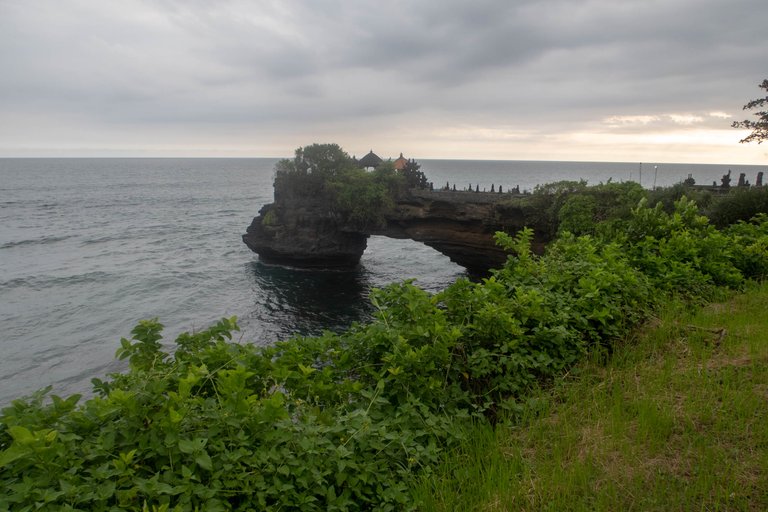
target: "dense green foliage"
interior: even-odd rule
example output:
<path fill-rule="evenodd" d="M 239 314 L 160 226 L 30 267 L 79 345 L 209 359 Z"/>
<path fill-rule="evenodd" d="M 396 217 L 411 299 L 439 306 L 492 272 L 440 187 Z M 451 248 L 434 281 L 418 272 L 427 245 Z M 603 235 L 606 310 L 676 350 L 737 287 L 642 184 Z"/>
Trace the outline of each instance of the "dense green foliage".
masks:
<path fill-rule="evenodd" d="M 229 342 L 236 320 L 225 319 L 205 331 L 178 336 L 172 355 L 161 342 L 161 326 L 156 320 L 141 322 L 122 343 L 117 356 L 128 361 L 127 371 L 93 383 L 96 396 L 78 405 L 79 397 L 44 399 L 44 394 L 15 401 L 0 417 L 0 509 L 29 510 L 402 510 L 416 507 L 407 489 L 414 476 L 428 474 L 446 448 L 462 441 L 464 423 L 514 418 L 526 410 L 530 390 L 564 373 L 588 351 L 611 349 L 612 342 L 648 317 L 660 297 L 670 293 L 698 299 L 712 295 L 720 286 L 739 288 L 746 278 L 765 276 L 768 265 L 768 220 L 764 217 L 718 232 L 692 203 L 682 198 L 671 213 L 640 200 L 639 205 L 582 237 L 563 231 L 541 258 L 529 253 L 532 230 L 496 235 L 500 244 L 512 252 L 506 264 L 480 283 L 462 279 L 434 296 L 405 281 L 371 293 L 375 318 L 342 333 L 310 338 L 298 337 L 267 348 Z M 594 217 L 619 206 L 601 200 L 585 205 Z M 605 185 L 613 196 L 634 195 L 632 186 Z"/>
<path fill-rule="evenodd" d="M 501 207 L 508 206 L 519 208 L 522 212 L 526 224 L 546 239 L 554 239 L 559 233 L 568 232 L 578 235 L 596 235 L 598 229 L 604 229 L 612 220 L 629 218 L 632 209 L 647 193 L 639 184 L 632 182 L 617 183 L 609 182 L 591 186 L 583 181 L 563 181 L 537 186 L 532 195 L 508 199 Z"/>
<path fill-rule="evenodd" d="M 326 191 L 330 192 L 334 209 L 343 215 L 348 223 L 362 227 L 369 226 L 378 226 L 384 222 L 384 214 L 394 207 L 394 201 L 399 191 L 404 185 L 404 177 L 397 173 L 391 163 L 386 162 L 371 172 L 360 169 L 348 173 L 340 179 L 326 181 Z"/>
<path fill-rule="evenodd" d="M 737 189 L 724 196 L 717 198 L 709 207 L 704 210 L 704 214 L 709 218 L 716 227 L 724 227 L 742 221 L 747 221 L 761 213 L 768 213 L 768 186 L 742 189 Z"/>
<path fill-rule="evenodd" d="M 661 188 L 648 192 L 648 201 L 651 206 L 661 203 L 666 212 L 671 212 L 674 208 L 674 203 L 684 197 L 694 201 L 698 205 L 700 213 L 708 218 L 717 228 L 723 228 L 741 221 L 748 221 L 757 215 L 768 212 L 768 187 L 733 187 L 726 193 L 717 194 L 705 189 L 694 189 L 681 184 L 666 188 Z"/>
<path fill-rule="evenodd" d="M 296 149 L 294 159 L 283 159 L 276 164 L 274 185 L 276 198 L 281 194 L 289 193 L 299 197 L 330 196 L 330 192 L 326 190 L 326 183 L 344 179 L 348 175 L 355 175 L 360 171 L 351 157 L 336 144 L 315 144 Z"/>
<path fill-rule="evenodd" d="M 429 183 L 426 176 L 423 171 L 419 170 L 422 166 L 412 159 L 409 159 L 401 171 L 402 174 L 405 179 L 406 185 L 409 188 L 424 189 L 429 188 Z"/>
<path fill-rule="evenodd" d="M 684 196 L 688 199 L 694 201 L 698 206 L 701 213 L 706 215 L 708 210 L 715 200 L 721 198 L 712 193 L 711 191 L 692 188 L 681 183 L 668 187 L 659 188 L 647 192 L 648 196 L 648 202 L 650 206 L 655 206 L 660 202 L 667 213 L 673 211 L 675 202 L 680 200 Z M 749 217 L 743 220 L 747 220 L 751 217 Z"/>
<path fill-rule="evenodd" d="M 708 218 L 716 228 L 723 228 L 741 221 L 747 221 L 762 213 L 768 213 L 768 187 L 734 187 L 727 193 L 718 194 L 705 189 L 696 189 L 680 184 L 670 187 L 645 190 L 639 184 L 632 182 L 614 183 L 610 181 L 591 186 L 583 181 L 561 181 L 536 187 L 531 195 L 511 198 L 499 204 L 501 209 L 511 208 L 519 210 L 523 215 L 525 223 L 545 239 L 552 239 L 565 232 L 580 235 L 595 235 L 603 238 L 616 232 L 615 227 L 623 225 L 631 218 L 632 211 L 641 199 L 645 199 L 650 207 L 660 206 L 667 214 L 673 214 L 678 201 L 684 198 L 696 204 L 698 213 Z"/>
<path fill-rule="evenodd" d="M 289 195 L 299 199 L 321 200 L 327 203 L 330 212 L 341 217 L 346 223 L 363 228 L 369 226 L 377 227 L 383 222 L 384 214 L 394 206 L 395 199 L 410 188 L 426 188 L 426 178 L 417 163 L 411 159 L 403 172 L 396 171 L 392 162 L 385 162 L 371 172 L 361 169 L 354 160 L 336 144 L 314 144 L 296 150 L 294 160 L 285 159 L 278 162 L 275 169 L 275 197 Z"/>

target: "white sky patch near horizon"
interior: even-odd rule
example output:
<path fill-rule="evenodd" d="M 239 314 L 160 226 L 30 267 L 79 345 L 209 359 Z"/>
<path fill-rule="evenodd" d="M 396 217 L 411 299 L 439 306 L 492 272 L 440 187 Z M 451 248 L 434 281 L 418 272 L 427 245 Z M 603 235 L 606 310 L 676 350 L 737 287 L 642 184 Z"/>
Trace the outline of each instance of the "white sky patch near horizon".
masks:
<path fill-rule="evenodd" d="M 737 143 L 748 133 L 730 128 L 731 120 L 750 116 L 741 106 L 762 95 L 757 86 L 766 76 L 763 65 L 768 40 L 763 21 L 768 15 L 765 0 L 669 0 L 665 2 L 617 4 L 611 0 L 533 1 L 482 0 L 471 5 L 455 0 L 435 4 L 406 0 L 393 5 L 366 0 L 350 3 L 337 0 L 224 0 L 213 3 L 196 0 L 127 0 L 118 4 L 96 0 L 0 0 L 0 141 L 0 156 L 119 154 L 124 156 L 171 155 L 290 156 L 295 148 L 316 142 L 337 142 L 352 155 L 374 150 L 382 156 L 403 153 L 416 158 L 493 158 L 635 160 L 638 152 L 654 151 L 656 161 L 701 155 L 727 162 L 766 163 L 765 149 Z"/>
<path fill-rule="evenodd" d="M 689 114 L 669 114 L 669 118 L 676 124 L 681 125 L 692 125 L 702 123 L 704 120 L 704 118 L 700 116 Z"/>
<path fill-rule="evenodd" d="M 645 126 L 660 120 L 660 116 L 648 115 L 632 115 L 628 116 L 610 116 L 603 121 L 608 125 L 613 127 L 620 126 Z"/>

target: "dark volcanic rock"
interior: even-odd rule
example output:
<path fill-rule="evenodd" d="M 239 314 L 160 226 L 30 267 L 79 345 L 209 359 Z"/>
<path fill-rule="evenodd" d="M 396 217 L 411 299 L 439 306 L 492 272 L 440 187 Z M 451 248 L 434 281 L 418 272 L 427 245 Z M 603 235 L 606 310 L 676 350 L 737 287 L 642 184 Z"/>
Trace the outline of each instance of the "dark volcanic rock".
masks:
<path fill-rule="evenodd" d="M 265 262 L 285 264 L 302 267 L 351 267 L 357 265 L 367 245 L 368 234 L 341 230 L 342 226 L 334 216 L 328 214 L 324 215 L 306 208 L 288 209 L 278 207 L 274 204 L 264 206 L 248 228 L 243 240 L 250 249 L 259 254 L 260 258 Z"/>
<path fill-rule="evenodd" d="M 361 228 L 349 225 L 339 216 L 330 211 L 321 199 L 294 196 L 284 191 L 276 191 L 276 203 L 264 206 L 243 237 L 244 242 L 265 261 L 307 267 L 347 267 L 356 265 L 365 250 L 368 236 L 377 235 L 420 241 L 446 255 L 453 261 L 474 273 L 482 274 L 504 262 L 508 255 L 495 244 L 493 236 L 496 231 L 516 232 L 525 226 L 525 216 L 521 208 L 511 203 L 512 195 L 468 192 L 418 190 L 398 199 L 395 208 L 385 214 L 384 222 L 380 226 Z M 541 249 L 546 240 L 534 241 L 534 249 Z"/>

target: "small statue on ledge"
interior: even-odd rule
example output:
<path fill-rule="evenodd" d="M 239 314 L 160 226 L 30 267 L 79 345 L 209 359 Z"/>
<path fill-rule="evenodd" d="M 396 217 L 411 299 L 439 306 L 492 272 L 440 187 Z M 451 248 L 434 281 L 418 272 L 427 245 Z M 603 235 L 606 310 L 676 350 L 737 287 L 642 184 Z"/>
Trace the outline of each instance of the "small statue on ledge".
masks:
<path fill-rule="evenodd" d="M 730 188 L 731 176 L 731 170 L 729 169 L 728 173 L 724 175 L 723 176 L 721 180 L 721 187 L 724 188 Z"/>

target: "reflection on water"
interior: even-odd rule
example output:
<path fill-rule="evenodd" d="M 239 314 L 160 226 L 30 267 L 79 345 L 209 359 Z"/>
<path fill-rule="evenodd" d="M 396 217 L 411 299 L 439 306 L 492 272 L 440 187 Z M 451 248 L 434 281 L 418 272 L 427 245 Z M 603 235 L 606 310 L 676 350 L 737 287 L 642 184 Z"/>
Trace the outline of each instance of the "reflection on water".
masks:
<path fill-rule="evenodd" d="M 251 290 L 248 299 L 247 313 L 239 312 L 240 324 L 250 341 L 262 345 L 289 338 L 294 335 L 317 335 L 326 330 L 337 332 L 344 330 L 353 322 L 366 322 L 374 309 L 369 302 L 369 290 L 413 278 L 416 285 L 432 293 L 442 290 L 458 277 L 467 275 L 464 269 L 433 249 L 413 240 L 397 240 L 379 236 L 370 236 L 368 246 L 357 268 L 347 270 L 313 270 L 265 264 L 257 260 L 246 263 L 245 271 Z"/>
<path fill-rule="evenodd" d="M 338 331 L 348 327 L 352 322 L 367 320 L 372 309 L 367 297 L 372 286 L 369 275 L 363 267 L 345 271 L 314 270 L 302 269 L 265 264 L 259 261 L 247 263 L 248 273 L 254 279 L 252 313 L 247 321 L 260 324 L 263 341 L 267 342 L 287 338 L 293 335 L 318 335 L 324 330 Z"/>

